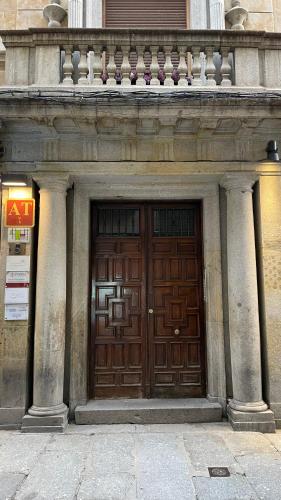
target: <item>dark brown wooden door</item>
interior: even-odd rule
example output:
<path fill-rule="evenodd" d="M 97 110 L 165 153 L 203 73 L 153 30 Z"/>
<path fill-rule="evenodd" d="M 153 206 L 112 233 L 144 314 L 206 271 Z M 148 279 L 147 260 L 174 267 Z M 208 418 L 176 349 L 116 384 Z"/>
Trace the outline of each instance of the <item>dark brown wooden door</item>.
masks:
<path fill-rule="evenodd" d="M 90 344 L 90 398 L 187 397 L 205 396 L 205 372 L 203 321 L 202 276 L 202 244 L 200 218 L 200 205 L 191 203 L 181 204 L 101 204 L 93 206 L 91 331 Z"/>
<path fill-rule="evenodd" d="M 150 364 L 151 392 L 151 397 L 198 397 L 204 395 L 204 359 L 202 319 L 202 271 L 200 217 L 198 206 L 166 206 L 150 206 L 149 213 L 150 226 L 149 267 L 149 300 L 151 308 L 149 316 L 149 332 L 151 360 Z"/>

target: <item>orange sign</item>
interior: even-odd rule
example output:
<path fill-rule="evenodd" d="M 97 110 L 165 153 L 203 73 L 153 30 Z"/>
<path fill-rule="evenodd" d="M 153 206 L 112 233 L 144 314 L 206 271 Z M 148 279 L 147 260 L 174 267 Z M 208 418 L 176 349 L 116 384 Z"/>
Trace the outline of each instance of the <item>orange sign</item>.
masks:
<path fill-rule="evenodd" d="M 33 227 L 35 219 L 35 199 L 9 199 L 6 201 L 5 220 L 5 227 Z"/>

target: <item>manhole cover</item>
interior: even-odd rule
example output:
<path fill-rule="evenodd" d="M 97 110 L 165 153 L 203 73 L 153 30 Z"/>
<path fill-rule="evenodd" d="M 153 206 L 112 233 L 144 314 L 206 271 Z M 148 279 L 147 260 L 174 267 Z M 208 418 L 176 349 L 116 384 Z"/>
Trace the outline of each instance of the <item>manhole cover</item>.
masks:
<path fill-rule="evenodd" d="M 229 469 L 226 467 L 210 467 L 208 468 L 210 477 L 229 477 L 230 475 Z"/>

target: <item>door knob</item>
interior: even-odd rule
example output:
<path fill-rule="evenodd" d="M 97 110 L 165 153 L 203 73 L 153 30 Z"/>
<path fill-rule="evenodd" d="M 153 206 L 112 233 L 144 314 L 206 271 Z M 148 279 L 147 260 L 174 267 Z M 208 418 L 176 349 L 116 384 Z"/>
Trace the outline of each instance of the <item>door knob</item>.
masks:
<path fill-rule="evenodd" d="M 154 310 L 153 312 L 153 309 L 149 309 L 148 312 L 149 314 L 153 314 Z"/>
<path fill-rule="evenodd" d="M 180 330 L 179 329 L 175 329 L 174 333 L 177 337 L 180 333 Z"/>

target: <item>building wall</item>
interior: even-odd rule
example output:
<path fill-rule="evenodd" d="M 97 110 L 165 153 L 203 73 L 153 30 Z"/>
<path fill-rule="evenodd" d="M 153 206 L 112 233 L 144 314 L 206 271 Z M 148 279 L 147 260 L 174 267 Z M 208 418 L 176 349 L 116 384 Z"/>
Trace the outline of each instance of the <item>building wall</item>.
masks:
<path fill-rule="evenodd" d="M 47 23 L 43 16 L 43 8 L 48 4 L 48 0 L 0 0 L 0 23 L 1 29 L 25 29 L 31 27 L 46 27 Z M 281 7 L 280 0 L 241 0 L 241 5 L 245 7 L 249 12 L 248 19 L 245 25 L 245 29 L 254 30 L 281 31 Z M 225 0 L 225 11 L 229 10 L 231 6 L 231 0 Z M 62 0 L 61 5 L 67 9 L 68 0 Z M 67 26 L 67 18 L 63 23 Z"/>
<path fill-rule="evenodd" d="M 0 23 L 1 29 L 25 29 L 31 27 L 47 27 L 47 22 L 43 15 L 43 8 L 50 2 L 47 0 L 0 0 Z M 65 9 L 67 6 L 67 0 L 63 0 L 61 4 Z"/>

